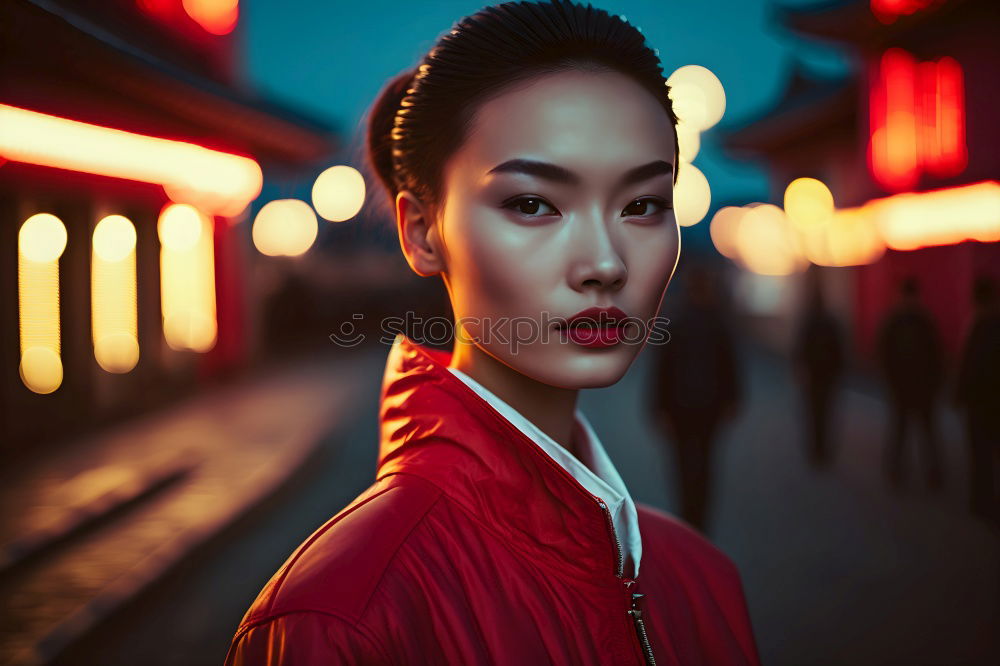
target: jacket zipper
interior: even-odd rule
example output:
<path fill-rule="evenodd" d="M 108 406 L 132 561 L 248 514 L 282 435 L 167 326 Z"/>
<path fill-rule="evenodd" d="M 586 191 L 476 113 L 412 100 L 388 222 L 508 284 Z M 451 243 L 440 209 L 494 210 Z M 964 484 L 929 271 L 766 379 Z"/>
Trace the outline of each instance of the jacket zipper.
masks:
<path fill-rule="evenodd" d="M 655 666 L 655 661 L 642 616 L 642 611 L 638 606 L 638 602 L 646 595 L 639 593 L 631 593 L 631 606 L 626 612 L 632 618 L 638 639 L 648 666 Z M 605 515 L 608 527 L 614 542 L 616 557 L 616 577 L 622 579 L 627 593 L 637 579 L 623 579 L 623 553 L 620 541 L 616 532 L 610 512 L 604 500 L 598 499 L 598 503 Z"/>

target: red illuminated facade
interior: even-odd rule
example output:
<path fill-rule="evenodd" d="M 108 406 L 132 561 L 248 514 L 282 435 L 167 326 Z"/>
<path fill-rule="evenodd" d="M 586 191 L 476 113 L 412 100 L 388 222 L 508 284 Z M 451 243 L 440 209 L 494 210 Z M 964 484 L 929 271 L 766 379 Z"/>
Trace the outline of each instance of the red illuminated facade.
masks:
<path fill-rule="evenodd" d="M 995 44 L 995 3 L 987 0 L 837 0 L 809 8 L 779 10 L 778 20 L 796 33 L 850 50 L 858 67 L 852 76 L 839 80 L 821 80 L 798 71 L 781 102 L 758 119 L 729 133 L 725 141 L 732 154 L 766 162 L 771 179 L 771 200 L 780 201 L 785 187 L 796 177 L 817 177 L 830 187 L 838 208 L 857 207 L 895 194 L 961 191 L 960 187 L 976 183 L 995 183 L 1000 175 L 1000 126 L 997 122 L 996 81 L 1000 79 L 1000 65 Z M 843 316 L 851 322 L 861 359 L 870 359 L 875 332 L 883 314 L 894 301 L 899 280 L 908 275 L 917 276 L 925 303 L 936 316 L 947 348 L 954 353 L 959 348 L 971 313 L 970 291 L 974 277 L 983 273 L 1000 277 L 1000 243 L 969 241 L 938 245 L 930 235 L 922 247 L 905 251 L 890 249 L 872 264 L 829 270 Z M 943 215 L 962 215 L 970 209 L 957 206 Z M 937 228 L 949 220 L 935 220 Z"/>

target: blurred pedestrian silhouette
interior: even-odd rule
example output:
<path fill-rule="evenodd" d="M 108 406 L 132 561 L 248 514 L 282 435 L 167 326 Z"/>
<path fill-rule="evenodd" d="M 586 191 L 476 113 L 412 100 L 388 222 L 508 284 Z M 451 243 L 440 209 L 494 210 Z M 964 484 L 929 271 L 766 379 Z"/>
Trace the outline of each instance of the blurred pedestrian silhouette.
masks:
<path fill-rule="evenodd" d="M 654 419 L 672 444 L 679 474 L 681 515 L 690 524 L 704 531 L 711 490 L 711 471 L 713 446 L 720 423 L 735 416 L 740 396 L 740 388 L 734 343 L 720 303 L 717 279 L 708 268 L 696 265 L 688 272 L 684 293 L 687 301 L 669 323 L 670 340 L 658 348 L 650 397 Z"/>
<path fill-rule="evenodd" d="M 988 520 L 1000 521 L 1000 497 L 997 493 L 998 464 L 1000 460 L 1000 309 L 998 305 L 996 281 L 983 275 L 975 280 L 973 288 L 975 315 L 962 349 L 955 390 L 955 402 L 963 411 L 969 455 L 970 507 L 974 513 Z"/>
<path fill-rule="evenodd" d="M 898 303 L 883 320 L 877 342 L 877 354 L 888 392 L 891 414 L 891 421 L 884 459 L 884 472 L 891 487 L 898 488 L 906 477 L 906 437 L 910 423 L 915 421 L 920 429 L 921 453 L 927 486 L 934 491 L 943 485 L 944 472 L 938 445 L 935 410 L 944 375 L 944 364 L 942 343 L 932 316 L 921 303 L 918 283 L 912 276 L 901 281 Z"/>
<path fill-rule="evenodd" d="M 843 334 L 838 323 L 825 304 L 820 272 L 818 266 L 811 266 L 805 277 L 806 294 L 793 348 L 792 361 L 797 380 L 802 389 L 807 421 L 807 458 L 812 465 L 820 467 L 829 463 L 832 458 L 829 442 L 830 416 L 834 406 L 838 381 L 842 373 L 844 354 Z"/>

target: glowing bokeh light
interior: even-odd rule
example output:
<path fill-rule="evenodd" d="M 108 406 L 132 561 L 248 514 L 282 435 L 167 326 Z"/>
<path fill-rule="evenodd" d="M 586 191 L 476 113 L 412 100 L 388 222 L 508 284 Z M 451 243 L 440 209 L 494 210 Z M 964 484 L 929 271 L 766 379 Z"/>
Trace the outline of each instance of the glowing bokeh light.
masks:
<path fill-rule="evenodd" d="M 224 35 L 230 33 L 235 28 L 238 18 L 238 0 L 183 0 L 182 4 L 188 15 L 204 29 L 208 32 L 215 35 Z"/>
<path fill-rule="evenodd" d="M 962 172 L 968 163 L 965 127 L 964 75 L 959 64 L 952 57 L 918 63 L 912 55 L 899 48 L 889 48 L 872 67 L 869 108 L 870 135 L 868 149 L 869 168 L 877 183 L 888 191 L 905 191 L 917 186 L 922 170 L 939 177 L 953 176 Z"/>
<path fill-rule="evenodd" d="M 312 190 L 312 202 L 318 215 L 327 220 L 337 222 L 352 219 L 361 209 L 365 200 L 366 190 L 364 178 L 358 170 L 346 165 L 337 165 L 324 170 L 315 180 Z"/>
<path fill-rule="evenodd" d="M 797 178 L 788 185 L 784 194 L 784 209 L 790 220 L 802 230 L 826 224 L 832 219 L 834 211 L 834 201 L 833 196 L 828 187 L 821 181 L 811 178 Z"/>
<path fill-rule="evenodd" d="M 53 392 L 61 385 L 63 377 L 60 346 L 60 324 L 59 259 L 66 247 L 67 233 L 62 221 L 56 216 L 46 213 L 39 213 L 30 217 L 22 224 L 18 234 L 18 316 L 20 355 L 19 374 L 25 386 L 34 393 L 45 394 Z"/>
<path fill-rule="evenodd" d="M 0 104 L 0 156 L 10 160 L 162 185 L 172 200 L 198 205 L 203 210 L 225 215 L 237 215 L 262 191 L 262 173 L 258 164 L 250 158 L 209 149 L 196 144 L 138 134 Z"/>
<path fill-rule="evenodd" d="M 705 176 L 697 167 L 688 163 L 681 163 L 674 191 L 674 205 L 677 222 L 681 226 L 693 226 L 703 219 L 709 210 L 711 203 L 711 189 Z"/>
<path fill-rule="evenodd" d="M 685 65 L 674 71 L 666 81 L 670 89 L 669 95 L 677 116 L 694 128 L 703 131 L 713 126 L 720 121 L 724 114 L 726 106 L 726 97 L 724 89 L 718 77 L 708 69 L 700 65 Z"/>
<path fill-rule="evenodd" d="M 986 242 L 1000 241 L 1000 181 L 987 181 L 979 183 L 927 192 L 900 194 L 871 202 L 864 207 L 876 219 L 880 232 L 889 248 L 899 250 L 909 250 L 923 247 L 958 243 L 967 240 Z"/>
<path fill-rule="evenodd" d="M 67 233 L 65 227 L 59 218 L 47 213 L 39 213 L 28 218 L 22 225 L 18 235 L 18 244 L 19 252 L 27 259 L 37 262 L 49 262 L 57 260 L 64 251 L 67 241 Z"/>
<path fill-rule="evenodd" d="M 731 259 L 736 259 L 738 255 L 737 240 L 738 227 L 746 209 L 734 206 L 724 206 L 717 211 L 710 222 L 710 236 L 716 249 L 724 256 Z"/>
<path fill-rule="evenodd" d="M 166 207 L 162 212 L 158 222 L 158 234 L 161 244 L 165 247 L 175 251 L 188 251 L 196 245 L 204 229 L 203 217 L 201 212 L 193 206 L 186 204 L 174 204 Z"/>
<path fill-rule="evenodd" d="M 92 336 L 95 357 L 100 367 L 111 373 L 124 373 L 133 369 L 139 360 L 137 321 L 136 273 L 136 234 L 134 226 L 130 220 L 120 215 L 107 215 L 95 226 L 92 242 L 91 295 L 92 321 Z"/>
<path fill-rule="evenodd" d="M 310 248 L 317 237 L 318 229 L 316 214 L 307 202 L 295 199 L 283 199 L 269 202 L 262 207 L 255 217 L 252 229 L 252 236 L 255 247 L 263 254 L 270 256 L 299 256 Z"/>
<path fill-rule="evenodd" d="M 884 254 L 885 246 L 871 215 L 862 208 L 836 210 L 828 224 L 818 227 L 800 228 L 800 243 L 805 257 L 813 264 L 832 267 L 839 267 L 868 264 L 875 261 Z"/>
<path fill-rule="evenodd" d="M 27 348 L 22 354 L 19 369 L 19 374 L 25 386 L 33 392 L 40 394 L 48 394 L 53 392 L 61 385 L 63 378 L 63 368 L 59 353 L 48 347 L 35 346 Z"/>
<path fill-rule="evenodd" d="M 736 242 L 739 257 L 749 270 L 762 275 L 787 275 L 795 272 L 803 267 L 804 263 L 793 228 L 781 208 L 771 204 L 764 204 L 747 210 L 737 227 Z"/>
<path fill-rule="evenodd" d="M 98 257 L 108 262 L 115 262 L 125 259 L 134 251 L 136 244 L 136 234 L 134 226 L 128 218 L 120 215 L 108 215 L 98 222 L 93 232 L 93 250 Z"/>
<path fill-rule="evenodd" d="M 676 128 L 679 151 L 679 157 L 681 161 L 690 163 L 694 160 L 700 149 L 700 131 L 683 120 L 679 120 Z"/>
<path fill-rule="evenodd" d="M 158 225 L 161 248 L 160 260 L 161 306 L 164 336 L 171 349 L 204 352 L 214 347 L 217 335 L 213 221 L 198 210 L 185 204 L 168 204 L 161 212 Z"/>
<path fill-rule="evenodd" d="M 872 13 L 883 23 L 890 24 L 894 22 L 901 16 L 910 15 L 935 4 L 942 2 L 944 0 L 870 0 L 870 5 Z"/>

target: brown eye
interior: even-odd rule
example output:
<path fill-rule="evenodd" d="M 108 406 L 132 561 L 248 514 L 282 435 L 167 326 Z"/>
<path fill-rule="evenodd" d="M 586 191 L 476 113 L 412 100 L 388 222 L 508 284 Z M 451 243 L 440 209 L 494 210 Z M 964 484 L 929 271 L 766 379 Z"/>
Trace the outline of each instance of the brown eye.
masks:
<path fill-rule="evenodd" d="M 653 214 L 649 212 L 649 204 L 651 203 L 660 206 L 661 210 L 653 212 L 657 213 L 662 212 L 672 207 L 665 201 L 656 197 L 646 197 L 634 201 L 628 205 L 622 213 L 628 215 L 647 216 Z"/>
<path fill-rule="evenodd" d="M 529 217 L 540 217 L 539 213 L 544 211 L 545 206 L 549 208 L 554 212 L 558 212 L 542 199 L 538 197 L 521 197 L 511 201 L 504 205 L 505 208 L 513 209 L 522 214 Z"/>

